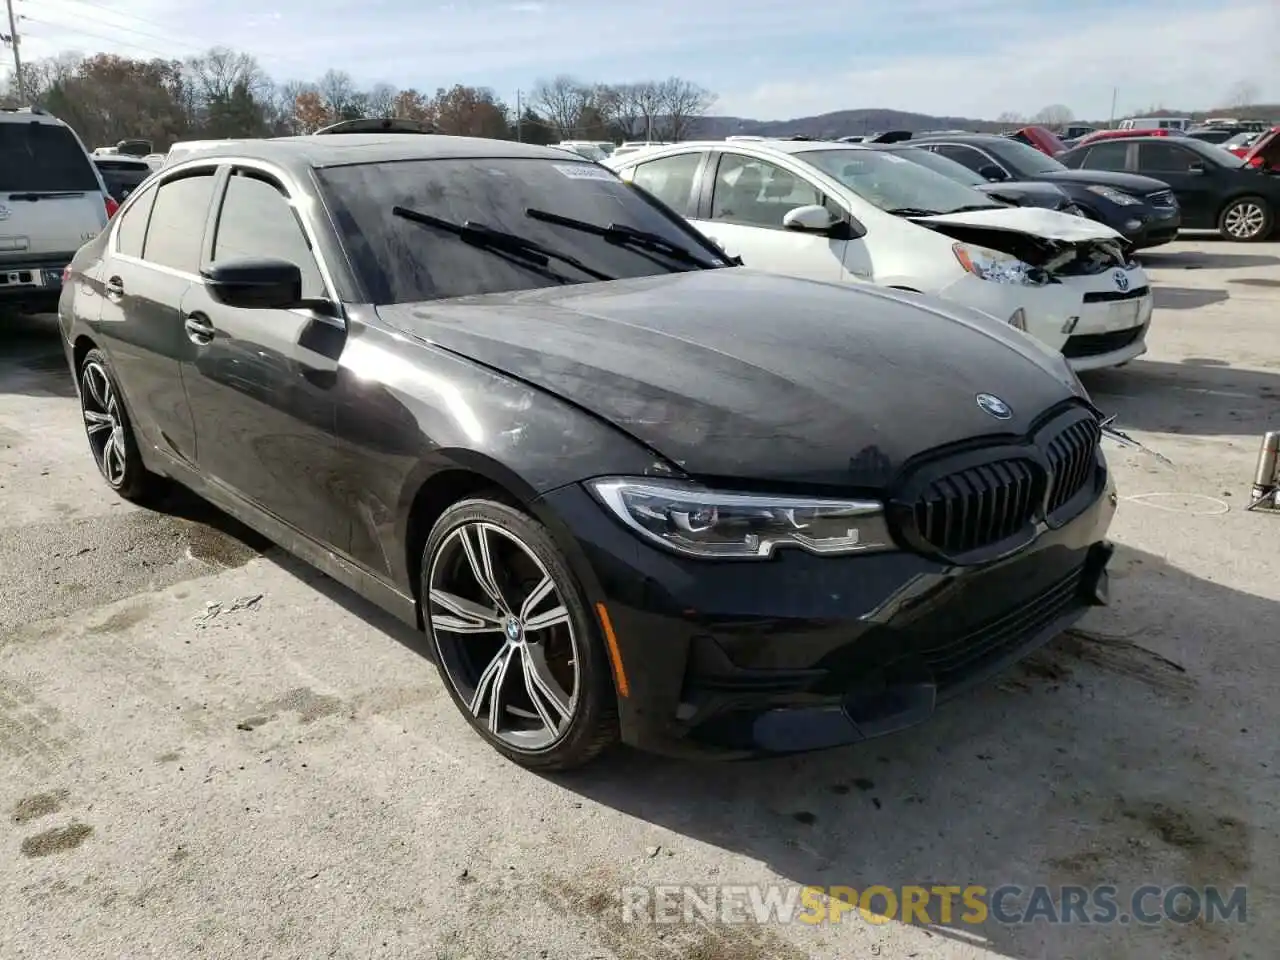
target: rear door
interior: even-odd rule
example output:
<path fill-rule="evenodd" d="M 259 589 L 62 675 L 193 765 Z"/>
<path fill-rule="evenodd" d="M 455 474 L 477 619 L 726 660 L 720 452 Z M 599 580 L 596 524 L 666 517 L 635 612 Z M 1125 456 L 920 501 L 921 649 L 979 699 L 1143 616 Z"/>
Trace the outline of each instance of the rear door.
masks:
<path fill-rule="evenodd" d="M 194 354 L 194 346 L 184 333 L 179 308 L 187 289 L 201 282 L 198 273 L 217 169 L 212 163 L 155 181 L 134 196 L 114 221 L 107 256 L 97 276 L 102 303 L 96 330 L 110 356 L 135 427 L 148 444 L 181 461 L 195 462 L 195 433 L 179 367 Z"/>
<path fill-rule="evenodd" d="M 103 185 L 85 149 L 69 127 L 46 120 L 29 120 L 11 115 L 0 122 L 0 263 L 37 262 L 64 266 L 84 243 L 98 235 L 107 222 Z"/>

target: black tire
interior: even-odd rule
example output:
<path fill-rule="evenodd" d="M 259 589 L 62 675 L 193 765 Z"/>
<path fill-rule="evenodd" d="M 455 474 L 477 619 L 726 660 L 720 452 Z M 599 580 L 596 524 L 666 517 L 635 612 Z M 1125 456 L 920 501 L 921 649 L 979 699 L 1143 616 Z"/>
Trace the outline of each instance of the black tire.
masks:
<path fill-rule="evenodd" d="M 540 522 L 506 503 L 482 496 L 454 503 L 436 522 L 423 549 L 420 590 L 423 622 L 445 685 L 456 706 L 476 731 L 501 754 L 525 768 L 547 772 L 571 769 L 588 763 L 618 739 L 616 692 L 597 621 L 560 550 Z M 518 612 L 513 609 L 549 577 L 554 593 L 543 600 L 556 605 L 538 616 L 539 602 Z M 512 692 L 505 666 L 497 667 L 497 701 L 485 679 L 505 655 L 507 664 L 523 668 Z M 482 553 L 492 558 L 490 583 L 497 587 L 501 607 L 475 572 Z M 551 697 L 534 693 L 548 688 L 530 675 L 537 661 L 557 684 Z M 573 694 L 559 679 L 573 670 Z M 468 601 L 466 609 L 458 610 L 457 600 Z M 443 595 L 452 606 L 444 607 L 438 600 Z M 549 620 L 549 626 L 535 626 L 539 619 Z"/>
<path fill-rule="evenodd" d="M 126 500 L 143 505 L 154 503 L 167 492 L 164 479 L 146 469 L 122 399 L 122 395 L 107 357 L 100 349 L 93 349 L 85 356 L 77 373 L 82 416 L 92 455 L 103 479 L 114 491 Z"/>
<path fill-rule="evenodd" d="M 1266 199 L 1256 196 L 1236 197 L 1228 202 L 1221 212 L 1218 219 L 1218 231 L 1224 239 L 1235 242 L 1264 242 L 1273 232 L 1275 225 L 1275 211 Z"/>

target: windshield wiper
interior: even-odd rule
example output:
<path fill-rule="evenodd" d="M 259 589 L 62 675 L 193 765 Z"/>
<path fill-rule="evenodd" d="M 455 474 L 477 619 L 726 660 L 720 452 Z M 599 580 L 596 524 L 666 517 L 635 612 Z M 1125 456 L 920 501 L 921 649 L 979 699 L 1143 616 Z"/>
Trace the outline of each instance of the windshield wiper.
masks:
<path fill-rule="evenodd" d="M 884 211 L 893 215 L 910 217 L 915 216 L 930 216 L 939 215 L 939 211 L 920 208 L 904 207 L 888 209 Z"/>
<path fill-rule="evenodd" d="M 575 268 L 596 280 L 608 281 L 616 278 L 593 269 L 571 255 L 561 253 L 518 235 L 497 230 L 469 220 L 460 224 L 401 206 L 393 206 L 392 215 L 451 233 L 473 246 L 525 259 L 541 267 L 546 267 L 552 259 Z"/>
<path fill-rule="evenodd" d="M 964 205 L 946 212 L 949 214 L 987 210 L 1002 209 L 1007 209 L 1006 205 L 998 204 L 974 204 L 970 205 Z"/>
<path fill-rule="evenodd" d="M 699 257 L 688 249 L 655 233 L 624 225 L 613 223 L 603 226 L 529 207 L 525 213 L 529 218 L 602 237 L 608 242 L 632 246 L 666 255 L 678 261 L 703 269 L 717 269 L 717 264 Z"/>

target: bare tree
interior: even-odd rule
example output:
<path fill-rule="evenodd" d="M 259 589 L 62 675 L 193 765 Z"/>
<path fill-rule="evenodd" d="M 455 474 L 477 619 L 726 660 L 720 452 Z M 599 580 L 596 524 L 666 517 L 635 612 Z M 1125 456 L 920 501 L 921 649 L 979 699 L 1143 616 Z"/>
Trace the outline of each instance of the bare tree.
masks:
<path fill-rule="evenodd" d="M 206 104 L 216 101 L 223 102 L 229 101 L 237 86 L 242 86 L 255 96 L 260 96 L 269 80 L 253 56 L 217 46 L 203 55 L 191 57 L 185 61 L 184 72 L 197 97 Z"/>
<path fill-rule="evenodd" d="M 590 87 L 567 75 L 559 75 L 549 81 L 538 81 L 531 94 L 531 102 L 563 140 L 572 138 L 581 121 L 582 113 L 591 102 L 592 92 Z"/>
<path fill-rule="evenodd" d="M 650 81 L 644 81 L 630 85 L 633 108 L 639 129 L 636 134 L 650 140 L 662 135 L 662 113 L 665 103 L 661 85 Z"/>
<path fill-rule="evenodd" d="M 658 85 L 658 98 L 661 110 L 665 115 L 666 121 L 665 125 L 668 136 L 672 141 L 680 141 L 688 136 L 696 122 L 705 115 L 718 98 L 711 92 L 692 82 L 672 76 Z"/>
<path fill-rule="evenodd" d="M 1007 111 L 1000 114 L 996 119 L 996 123 L 1008 126 L 1019 125 L 1025 124 L 1025 117 L 1020 113 L 1013 111 Z"/>
<path fill-rule="evenodd" d="M 385 83 L 377 83 L 367 93 L 365 99 L 365 107 L 368 115 L 372 117 L 390 117 L 394 115 L 394 104 L 399 91 L 392 85 Z"/>
<path fill-rule="evenodd" d="M 351 107 L 357 91 L 351 76 L 346 72 L 329 68 L 323 75 L 314 87 L 333 118 L 338 118 Z"/>
<path fill-rule="evenodd" d="M 1257 84 L 1247 80 L 1242 80 L 1233 85 L 1229 94 L 1228 105 L 1237 108 L 1251 106 L 1257 103 L 1260 97 L 1260 89 Z"/>
<path fill-rule="evenodd" d="M 1061 104 L 1051 104 L 1038 111 L 1032 118 L 1031 122 L 1048 127 L 1062 127 L 1074 120 L 1074 114 L 1070 108 Z"/>

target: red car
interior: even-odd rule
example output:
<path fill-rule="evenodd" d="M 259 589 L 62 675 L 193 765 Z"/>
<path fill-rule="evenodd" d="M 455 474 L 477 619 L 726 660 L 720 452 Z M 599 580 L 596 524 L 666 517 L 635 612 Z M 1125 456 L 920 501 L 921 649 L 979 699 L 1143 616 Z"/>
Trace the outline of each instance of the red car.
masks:
<path fill-rule="evenodd" d="M 1248 145 L 1231 149 L 1237 156 L 1241 156 L 1249 166 L 1268 171 L 1280 171 L 1280 125 L 1273 127 Z"/>
<path fill-rule="evenodd" d="M 1066 151 L 1067 147 L 1059 137 L 1047 128 L 1040 126 L 1027 126 L 1004 136 L 1033 147 L 1051 157 Z"/>

